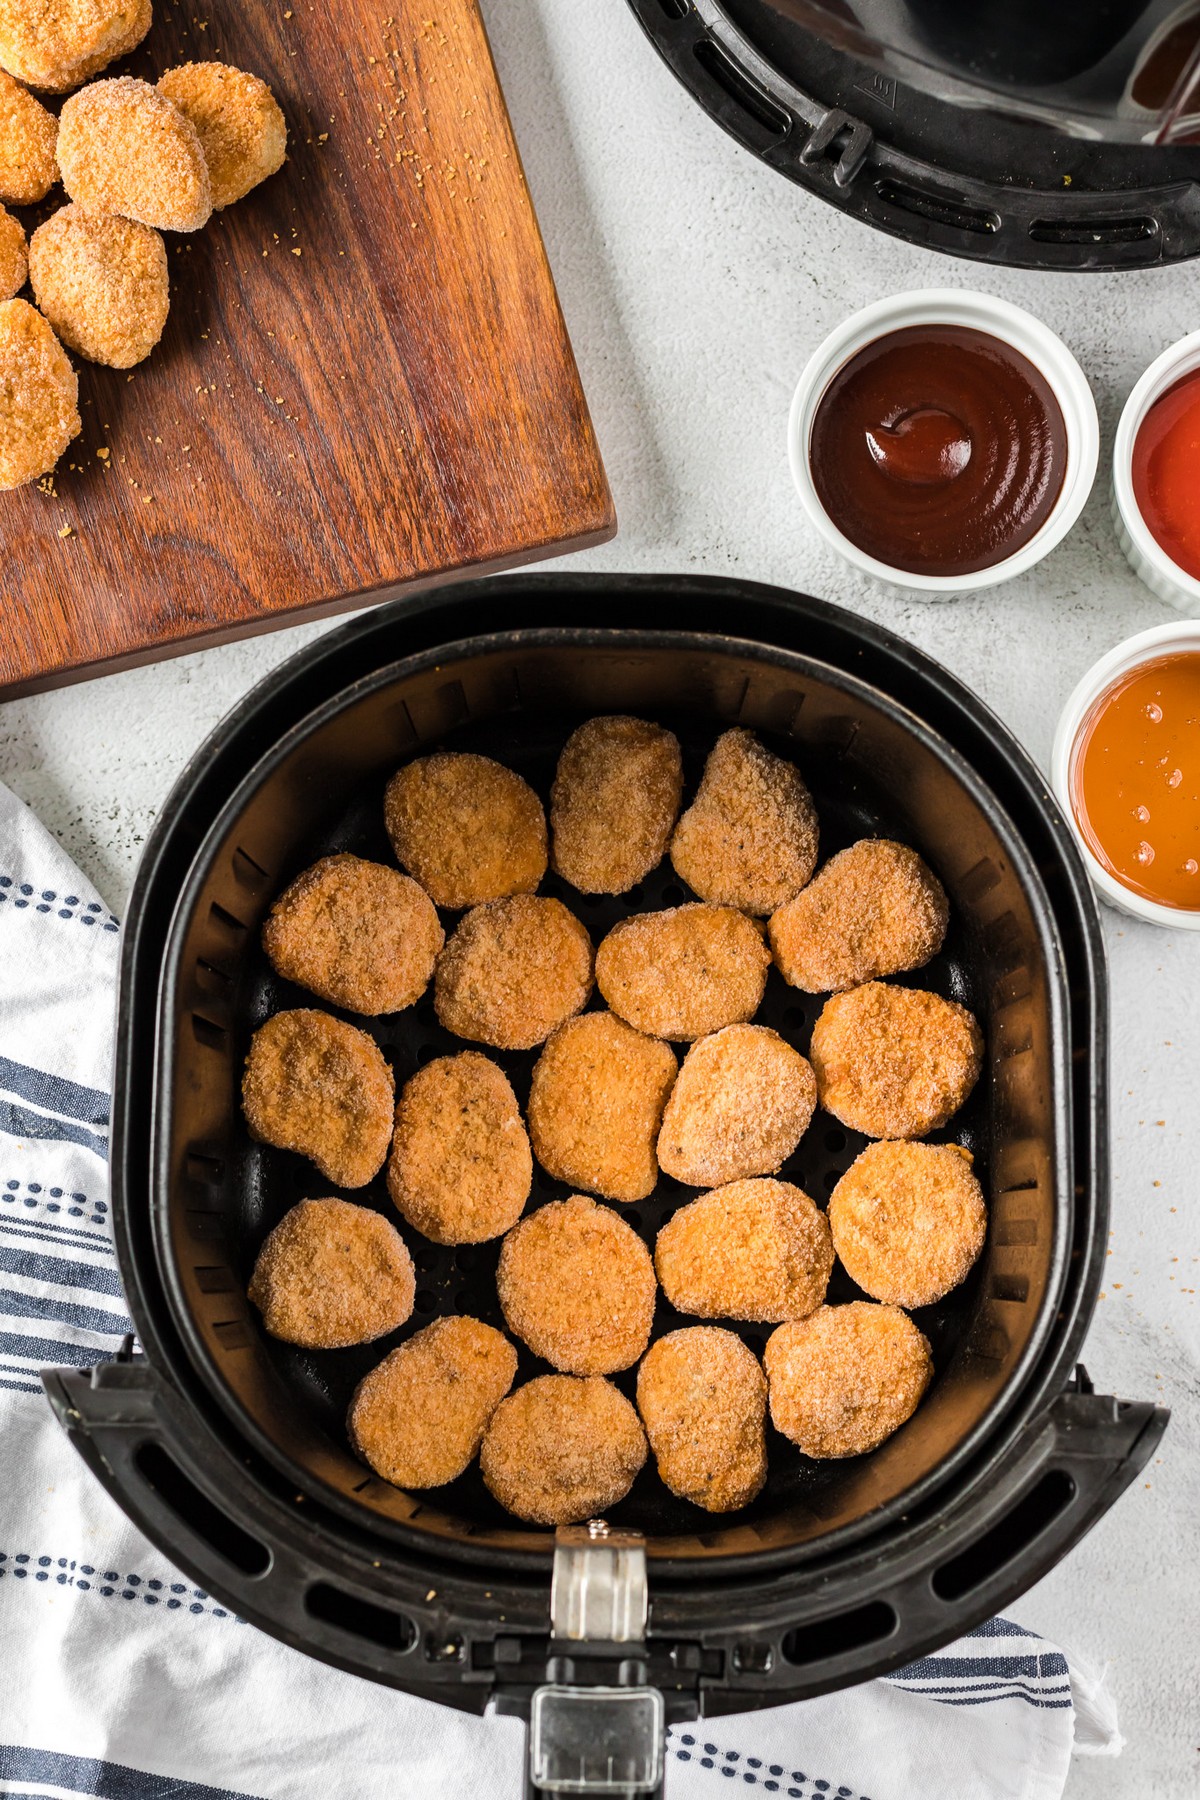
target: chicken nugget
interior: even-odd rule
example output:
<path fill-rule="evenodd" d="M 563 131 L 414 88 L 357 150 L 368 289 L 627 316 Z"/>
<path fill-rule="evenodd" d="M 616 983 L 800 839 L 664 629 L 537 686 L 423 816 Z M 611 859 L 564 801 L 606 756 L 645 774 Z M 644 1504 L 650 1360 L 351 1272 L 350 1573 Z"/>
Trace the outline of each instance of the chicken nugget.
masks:
<path fill-rule="evenodd" d="M 626 1496 L 647 1455 L 646 1441 L 637 1413 L 629 1401 L 604 1378 L 546 1375 L 530 1381 L 499 1403 L 485 1434 L 480 1459 L 484 1482 L 502 1506 L 524 1520 L 545 1525 L 568 1524 L 602 1514 Z"/>
<path fill-rule="evenodd" d="M 362 1187 L 378 1173 L 386 1156 L 393 1123 L 394 1077 L 377 1045 L 365 1032 L 318 1010 L 298 1009 L 274 1014 L 253 1035 L 242 1081 L 243 1111 L 252 1135 L 263 1142 L 306 1156 L 327 1179 L 345 1188 Z"/>
<path fill-rule="evenodd" d="M 24 229 L 20 223 L 4 206 L 0 204 L 0 300 L 10 300 L 24 284 L 28 274 L 28 249 Z"/>
<path fill-rule="evenodd" d="M 475 1458 L 491 1416 L 512 1385 L 517 1369 L 517 1352 L 501 1332 L 468 1316 L 449 1316 L 438 1319 L 397 1348 L 361 1381 L 353 1396 L 347 1419 L 348 1436 L 357 1454 L 382 1478 L 401 1488 L 431 1488 L 457 1479 Z"/>
<path fill-rule="evenodd" d="M 286 157 L 287 131 L 284 117 L 269 86 L 258 77 L 220 61 L 183 64 L 165 72 L 156 86 L 190 120 L 201 142 L 209 173 L 214 211 L 234 203 L 281 167 Z"/>
<path fill-rule="evenodd" d="M 748 1504 L 764 1486 L 767 1470 L 765 1427 L 767 1381 L 755 1356 L 733 1332 L 715 1327 L 690 1327 L 670 1333 L 652 1344 L 637 1373 L 637 1405 L 661 1479 L 672 1493 L 714 1513 L 727 1513 Z"/>
<path fill-rule="evenodd" d="M 0 302 L 0 490 L 14 489 L 51 471 L 68 444 L 81 431 L 76 374 L 50 326 L 32 305 L 20 298 Z"/>
<path fill-rule="evenodd" d="M 18 205 L 33 204 L 43 199 L 58 177 L 56 151 L 58 120 L 13 77 L 0 69 L 0 201 Z M 4 0 L 0 0 L 0 32 L 3 28 Z"/>
<path fill-rule="evenodd" d="M 412 1259 L 395 1226 L 375 1211 L 337 1198 L 306 1199 L 293 1206 L 269 1234 L 258 1255 L 248 1291 L 249 1300 L 261 1311 L 265 1328 L 273 1337 L 308 1348 L 333 1349 L 369 1342 L 405 1324 L 413 1309 L 415 1281 Z"/>
<path fill-rule="evenodd" d="M 845 1126 L 881 1140 L 920 1137 L 946 1123 L 968 1097 L 981 1071 L 983 1039 L 975 1018 L 963 1006 L 926 991 L 873 982 L 832 997 L 823 1008 L 811 1035 L 810 1056 L 816 1077 L 820 1104 Z"/>
<path fill-rule="evenodd" d="M 655 1269 L 665 1294 L 678 1311 L 704 1318 L 725 1318 L 770 1323 L 805 1317 L 822 1303 L 833 1267 L 833 1251 L 827 1220 L 800 1188 L 778 1180 L 754 1179 L 735 1182 L 706 1194 L 678 1210 L 659 1232 L 655 1248 Z"/>
<path fill-rule="evenodd" d="M 856 1302 L 820 1308 L 806 1319 L 781 1324 L 768 1340 L 764 1354 L 772 1421 L 778 1430 L 812 1458 L 829 1459 L 859 1455 L 877 1447 L 912 1415 L 932 1380 L 933 1368 L 929 1342 L 903 1311 L 893 1306 Z"/>
<path fill-rule="evenodd" d="M 90 212 L 118 214 L 159 230 L 191 232 L 205 225 L 212 211 L 211 185 L 201 143 L 193 125 L 170 100 L 145 81 L 125 76 L 96 81 L 65 101 L 60 115 L 57 154 L 64 185 L 71 198 Z"/>
<path fill-rule="evenodd" d="M 431 1240 L 444 1244 L 478 1243 L 501 1235 L 516 1223 L 528 1198 L 532 1180 L 532 1159 L 529 1141 L 513 1089 L 500 1067 L 478 1052 L 468 1051 L 431 1060 L 405 1084 L 397 1104 L 395 1133 L 387 1174 L 388 1189 L 395 1206 L 409 1223 Z"/>
<path fill-rule="evenodd" d="M 167 259 L 162 236 L 154 229 L 117 215 L 91 214 L 73 203 L 61 209 L 34 232 L 29 251 L 29 273 L 37 304 L 62 341 L 73 351 L 91 361 L 117 368 L 129 368 L 144 359 L 159 341 L 166 321 L 169 303 Z"/>
<path fill-rule="evenodd" d="M 517 896 L 477 907 L 465 915 L 438 959 L 435 976 L 435 1007 L 442 1026 L 462 1037 L 504 1049 L 529 1049 L 544 1041 L 557 1026 L 584 1008 L 592 989 L 593 951 L 587 931 L 560 901 L 527 895 Z"/>
<path fill-rule="evenodd" d="M 500 1304 L 509 1327 L 534 1353 L 564 1372 L 581 1375 L 606 1374 L 630 1367 L 642 1355 L 649 1340 L 657 1289 L 649 1250 L 633 1230 L 613 1211 L 580 1194 L 542 1207 L 508 1232 L 501 1250 L 496 1279 Z"/>
<path fill-rule="evenodd" d="M 385 824 L 399 863 L 418 880 L 438 906 L 455 910 L 535 891 L 547 867 L 547 832 L 543 807 L 537 795 L 518 774 L 489 758 L 473 754 L 439 752 L 407 764 L 392 777 L 385 794 Z"/>
<path fill-rule="evenodd" d="M 561 876 L 585 894 L 619 894 L 629 890 L 662 860 L 679 808 L 682 791 L 682 763 L 679 742 L 671 732 L 636 718 L 613 716 L 590 719 L 571 735 L 561 753 L 551 794 L 553 866 Z"/>
<path fill-rule="evenodd" d="M 324 857 L 296 878 L 274 904 L 262 931 L 265 952 L 278 973 L 331 1003 L 368 1016 L 397 1012 L 414 1004 L 428 986 L 445 937 L 432 902 L 416 882 L 396 870 L 348 853 Z"/>
<path fill-rule="evenodd" d="M 659 1164 L 667 1174 L 691 1186 L 717 1187 L 748 1177 L 774 1174 L 796 1147 L 807 1128 L 816 1105 L 816 1081 L 808 1061 L 771 1029 L 739 1022 L 697 1041 L 688 1052 L 664 1112 L 657 1147 Z"/>
<path fill-rule="evenodd" d="M 151 0 L 0 0 L 0 65 L 17 79 L 43 91 L 61 93 L 80 85 L 116 59 L 130 53 L 148 33 L 152 18 Z"/>
<path fill-rule="evenodd" d="M 733 1023 L 751 1019 L 761 1002 L 771 958 L 757 927 L 741 913 L 728 907 L 691 903 L 669 910 L 630 917 L 613 928 L 602 941 L 596 954 L 596 980 L 611 1010 L 645 1035 L 679 1041 L 692 1041 Z"/>
<path fill-rule="evenodd" d="M 805 889 L 775 912 L 769 922 L 769 939 L 776 963 L 788 984 L 808 993 L 836 992 L 885 976 L 920 968 L 942 947 L 950 912 L 944 889 L 916 851 L 890 840 L 861 840 L 830 859 Z"/>
<path fill-rule="evenodd" d="M 636 1031 L 612 1014 L 591 1012 L 567 1021 L 551 1035 L 534 1069 L 528 1106 L 529 1129 L 537 1161 L 555 1178 L 613 1200 L 632 1203 L 652 1193 L 659 1173 L 655 1145 L 666 1101 L 676 1077 L 676 1057 L 666 1044 Z"/>
<path fill-rule="evenodd" d="M 758 915 L 770 914 L 801 890 L 811 877 L 817 856 L 818 822 L 812 799 L 797 769 L 765 748 L 751 732 L 740 727 L 723 733 L 710 753 L 696 797 L 679 819 L 669 849 L 674 870 L 702 899 Z"/>
<path fill-rule="evenodd" d="M 964 1280 L 985 1245 L 987 1215 L 982 1189 L 972 1170 L 971 1152 L 959 1146 L 900 1142 L 875 1142 L 861 1152 L 833 1190 L 827 1211 L 835 1250 L 853 1281 L 874 1299 L 910 1308 L 934 1303 Z"/>

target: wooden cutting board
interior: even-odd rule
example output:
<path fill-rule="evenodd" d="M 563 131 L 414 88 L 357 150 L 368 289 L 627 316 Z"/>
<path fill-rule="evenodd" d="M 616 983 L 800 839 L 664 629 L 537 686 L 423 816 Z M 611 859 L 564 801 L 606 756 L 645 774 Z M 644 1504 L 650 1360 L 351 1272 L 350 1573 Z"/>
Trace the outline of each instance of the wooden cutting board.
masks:
<path fill-rule="evenodd" d="M 79 362 L 83 434 L 63 457 L 53 483 L 0 495 L 0 693 L 9 696 L 367 601 L 465 570 L 483 572 L 603 540 L 616 530 L 612 501 L 481 19 L 474 0 L 290 0 L 228 0 L 176 6 L 158 0 L 147 45 L 110 71 L 154 77 L 177 61 L 219 58 L 260 74 L 271 83 L 289 121 L 289 159 L 282 171 L 195 234 L 166 236 L 173 288 L 166 335 L 148 360 L 128 373 Z M 40 217 L 62 203 L 57 188 Z"/>

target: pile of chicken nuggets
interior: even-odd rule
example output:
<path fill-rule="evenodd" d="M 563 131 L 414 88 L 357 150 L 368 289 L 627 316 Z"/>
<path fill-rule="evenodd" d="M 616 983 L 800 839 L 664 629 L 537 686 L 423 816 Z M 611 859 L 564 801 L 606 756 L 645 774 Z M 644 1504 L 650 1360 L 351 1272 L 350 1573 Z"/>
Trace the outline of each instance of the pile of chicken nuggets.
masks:
<path fill-rule="evenodd" d="M 966 1148 L 921 1140 L 948 1124 L 980 1076 L 984 1040 L 961 1004 L 888 978 L 925 966 L 943 944 L 950 908 L 938 879 L 913 850 L 889 840 L 863 839 L 818 865 L 818 815 L 800 771 L 742 728 L 719 737 L 686 811 L 681 748 L 672 731 L 633 717 L 600 717 L 579 726 L 562 750 L 547 810 L 523 777 L 485 756 L 443 750 L 407 763 L 387 785 L 384 822 L 400 869 L 341 853 L 304 870 L 273 905 L 262 938 L 276 972 L 332 1005 L 370 1017 L 412 1006 L 431 987 L 437 1018 L 465 1047 L 425 1062 L 400 1088 L 370 1032 L 314 1007 L 275 1012 L 253 1035 L 243 1078 L 243 1111 L 254 1138 L 306 1157 L 334 1187 L 363 1189 L 385 1170 L 388 1197 L 409 1231 L 446 1246 L 501 1241 L 495 1286 L 507 1333 L 470 1316 L 441 1317 L 398 1344 L 357 1387 L 347 1427 L 355 1452 L 385 1481 L 417 1490 L 455 1481 L 478 1455 L 484 1483 L 509 1512 L 542 1526 L 580 1521 L 621 1501 L 651 1453 L 669 1491 L 714 1514 L 747 1506 L 767 1480 L 767 1422 L 809 1458 L 845 1458 L 871 1451 L 911 1416 L 932 1380 L 931 1346 L 908 1312 L 935 1303 L 965 1279 L 985 1243 L 986 1205 Z M 414 1305 L 414 1263 L 400 1231 L 382 1212 L 332 1196 L 296 1204 L 265 1240 L 248 1290 L 272 1335 L 313 1350 L 376 1341 L 407 1323 Z M 537 892 L 549 868 L 580 896 L 628 895 L 666 855 L 695 898 L 667 910 L 634 912 L 594 944 L 570 905 Z M 872 1140 L 837 1182 L 825 1208 L 780 1174 L 819 1108 Z M 756 1018 L 772 963 L 796 990 L 827 995 L 806 1056 Z M 650 1197 L 664 1174 L 694 1189 L 648 1244 L 619 1209 Z M 525 1115 L 494 1051 L 537 1050 Z M 528 1211 L 535 1163 L 572 1192 Z M 837 1259 L 865 1298 L 826 1303 Z M 660 1294 L 689 1323 L 651 1341 Z M 519 1385 L 516 1340 L 549 1368 Z M 736 1326 L 771 1325 L 761 1361 Z M 611 1377 L 637 1369 L 627 1396 Z"/>
<path fill-rule="evenodd" d="M 287 126 L 269 87 L 259 77 L 219 62 L 190 63 L 168 70 L 155 85 L 127 76 L 91 78 L 142 43 L 153 21 L 150 0 L 0 0 L 0 488 L 10 489 L 47 475 L 81 429 L 77 376 L 66 351 L 92 362 L 126 370 L 146 358 L 162 336 L 169 308 L 168 263 L 162 231 L 191 232 L 280 168 L 286 156 Z M 42 203 L 60 178 L 70 200 L 28 236 L 8 207 Z M 30 89 L 54 96 L 68 94 L 57 117 Z M 34 304 L 17 297 L 28 280 Z"/>

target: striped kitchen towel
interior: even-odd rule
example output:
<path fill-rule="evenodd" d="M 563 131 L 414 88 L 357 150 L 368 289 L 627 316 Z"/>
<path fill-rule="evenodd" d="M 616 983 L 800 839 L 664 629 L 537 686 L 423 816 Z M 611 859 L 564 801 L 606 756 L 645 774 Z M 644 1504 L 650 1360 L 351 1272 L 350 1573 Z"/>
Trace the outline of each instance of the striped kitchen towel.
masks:
<path fill-rule="evenodd" d="M 514 1720 L 471 1718 L 331 1670 L 257 1632 L 184 1576 L 123 1517 L 53 1423 L 35 1375 L 41 1364 L 88 1365 L 114 1354 L 128 1325 L 113 1249 L 105 1175 L 118 921 L 27 809 L 0 786 L 0 1462 L 0 1793 L 43 1800 L 396 1800 L 437 1800 L 461 1792 L 518 1800 L 524 1736 Z M 669 1735 L 667 1791 L 672 1800 L 711 1800 L 733 1781 L 758 1793 L 819 1800 L 1059 1800 L 1073 1747 L 1111 1753 L 1121 1746 L 1111 1701 L 1081 1663 L 1002 1618 L 969 1637 L 884 1679 L 797 1706 L 679 1727 Z"/>

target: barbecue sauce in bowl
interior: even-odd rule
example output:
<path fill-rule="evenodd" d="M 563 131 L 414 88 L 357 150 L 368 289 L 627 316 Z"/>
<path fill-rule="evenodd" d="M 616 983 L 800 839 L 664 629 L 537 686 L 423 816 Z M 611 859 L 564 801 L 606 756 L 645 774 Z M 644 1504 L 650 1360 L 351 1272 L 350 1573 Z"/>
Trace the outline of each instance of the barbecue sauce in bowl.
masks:
<path fill-rule="evenodd" d="M 849 358 L 827 385 L 813 417 L 807 450 L 813 485 L 829 519 L 859 550 L 897 571 L 933 576 L 961 576 L 995 566 L 1028 544 L 1052 513 L 1063 487 L 1067 464 L 1067 426 L 1051 383 L 1029 359 L 1003 340 L 976 328 L 934 323 L 888 332 Z"/>

